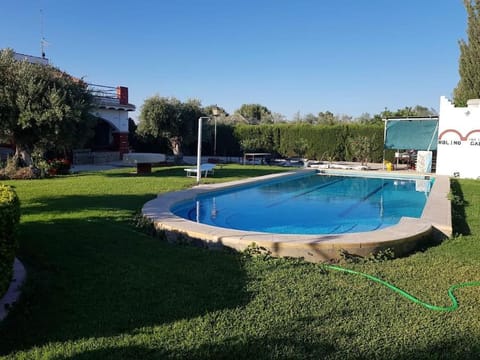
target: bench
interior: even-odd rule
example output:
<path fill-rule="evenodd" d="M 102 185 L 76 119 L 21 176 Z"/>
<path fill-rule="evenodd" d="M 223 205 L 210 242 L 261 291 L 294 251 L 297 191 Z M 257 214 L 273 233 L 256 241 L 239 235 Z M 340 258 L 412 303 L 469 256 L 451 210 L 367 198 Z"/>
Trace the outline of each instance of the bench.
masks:
<path fill-rule="evenodd" d="M 165 162 L 166 158 L 165 154 L 155 153 L 127 153 L 123 155 L 123 162 L 129 164 L 136 165 L 137 170 L 137 174 L 144 174 L 151 173 L 152 164 L 157 163 Z"/>
<path fill-rule="evenodd" d="M 203 172 L 204 177 L 207 177 L 208 173 L 209 173 L 213 174 L 214 172 L 215 164 L 206 163 L 200 165 L 200 169 L 201 175 Z M 187 176 L 191 176 L 192 177 L 197 175 L 197 167 L 193 168 L 187 168 L 183 170 L 185 171 Z"/>

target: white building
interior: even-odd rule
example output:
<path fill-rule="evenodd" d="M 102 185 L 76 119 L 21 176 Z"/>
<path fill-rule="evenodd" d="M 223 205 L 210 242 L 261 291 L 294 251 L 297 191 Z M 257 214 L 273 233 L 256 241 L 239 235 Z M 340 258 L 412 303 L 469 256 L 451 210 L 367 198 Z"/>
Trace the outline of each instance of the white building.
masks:
<path fill-rule="evenodd" d="M 100 119 L 100 123 L 97 127 L 97 131 L 102 133 L 96 135 L 96 141 L 101 143 L 96 146 L 103 146 L 110 150 L 118 151 L 121 157 L 125 153 L 129 152 L 129 144 L 128 140 L 129 130 L 129 119 L 128 112 L 135 110 L 135 106 L 129 103 L 128 94 L 128 88 L 123 86 L 113 87 L 89 84 L 89 89 L 95 98 L 95 108 L 91 113 Z M 102 126 L 102 122 L 106 124 L 109 126 Z"/>
<path fill-rule="evenodd" d="M 48 59 L 43 57 L 37 57 L 35 56 L 18 53 L 14 53 L 13 55 L 15 60 L 20 61 L 27 61 L 34 64 L 48 65 L 49 63 Z"/>
<path fill-rule="evenodd" d="M 107 160 L 120 160 L 123 154 L 129 152 L 129 140 L 128 142 L 129 129 L 128 125 L 129 119 L 128 112 L 135 110 L 135 105 L 129 103 L 128 94 L 128 88 L 123 86 L 113 87 L 100 85 L 88 84 L 88 88 L 95 99 L 95 107 L 91 112 L 100 120 L 95 130 L 95 136 L 92 150 L 96 151 L 111 152 L 111 157 Z M 27 61 L 34 64 L 49 65 L 49 60 L 44 57 L 38 57 L 14 52 L 14 58 L 19 61 Z"/>
<path fill-rule="evenodd" d="M 437 157 L 437 164 L 436 173 L 438 174 L 464 178 L 469 178 L 480 179 L 480 99 L 469 100 L 466 107 L 455 107 L 453 103 L 445 97 L 442 96 L 440 100 L 439 128 L 438 132 Z"/>

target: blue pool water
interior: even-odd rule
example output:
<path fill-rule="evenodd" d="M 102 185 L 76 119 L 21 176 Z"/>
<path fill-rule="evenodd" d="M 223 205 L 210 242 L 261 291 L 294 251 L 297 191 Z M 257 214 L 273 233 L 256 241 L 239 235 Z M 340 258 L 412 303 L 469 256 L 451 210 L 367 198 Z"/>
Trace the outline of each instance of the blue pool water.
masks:
<path fill-rule="evenodd" d="M 397 224 L 402 216 L 420 218 L 430 189 L 431 180 L 411 180 L 314 175 L 281 181 L 274 181 L 252 186 L 205 194 L 192 201 L 178 204 L 171 210 L 176 215 L 190 220 L 219 227 L 260 232 L 288 234 L 336 234 L 372 231 Z"/>

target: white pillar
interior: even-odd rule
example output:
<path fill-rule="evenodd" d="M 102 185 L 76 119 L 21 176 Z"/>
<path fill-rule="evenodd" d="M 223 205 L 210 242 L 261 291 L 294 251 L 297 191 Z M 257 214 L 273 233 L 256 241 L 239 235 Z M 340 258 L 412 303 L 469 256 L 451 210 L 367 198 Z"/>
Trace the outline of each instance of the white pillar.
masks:
<path fill-rule="evenodd" d="M 201 154 L 202 134 L 202 120 L 204 119 L 208 120 L 210 118 L 206 117 L 200 117 L 198 121 L 198 128 L 197 157 L 197 168 L 196 181 L 198 185 L 200 183 L 201 175 L 201 170 L 200 172 L 201 166 Z"/>

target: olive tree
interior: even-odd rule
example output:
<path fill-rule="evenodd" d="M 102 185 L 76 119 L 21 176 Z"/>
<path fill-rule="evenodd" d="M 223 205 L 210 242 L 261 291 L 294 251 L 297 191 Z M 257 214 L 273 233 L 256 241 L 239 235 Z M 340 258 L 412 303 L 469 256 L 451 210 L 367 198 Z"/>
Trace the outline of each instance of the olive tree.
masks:
<path fill-rule="evenodd" d="M 16 148 L 15 156 L 22 159 L 27 165 L 31 165 L 31 154 L 34 149 L 44 150 L 66 151 L 74 147 L 83 145 L 93 133 L 95 122 L 94 118 L 90 113 L 93 99 L 84 82 L 69 75 L 52 66 L 36 64 L 15 60 L 11 50 L 1 50 L 0 55 L 0 141 L 15 144 Z"/>
<path fill-rule="evenodd" d="M 239 114 L 247 120 L 249 124 L 266 124 L 273 123 L 273 118 L 270 110 L 266 107 L 262 105 L 258 104 L 243 104 L 239 109 L 235 111 L 235 114 Z"/>
<path fill-rule="evenodd" d="M 189 100 L 184 103 L 175 98 L 161 97 L 157 95 L 145 100 L 144 104 L 142 105 L 137 132 L 140 136 L 147 138 L 150 136 L 154 138 L 164 137 L 168 139 L 170 147 L 175 157 L 181 158 L 183 154 L 182 148 L 185 143 L 191 143 L 195 138 L 198 117 L 205 115 L 198 100 Z"/>

